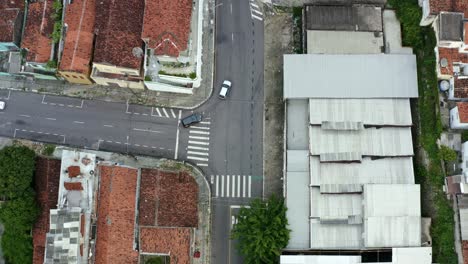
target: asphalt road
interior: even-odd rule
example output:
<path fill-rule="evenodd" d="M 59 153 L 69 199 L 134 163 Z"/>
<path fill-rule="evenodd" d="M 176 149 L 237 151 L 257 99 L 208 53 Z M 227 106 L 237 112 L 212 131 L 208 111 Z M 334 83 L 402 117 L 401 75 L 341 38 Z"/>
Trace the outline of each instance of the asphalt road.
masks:
<path fill-rule="evenodd" d="M 11 137 L 91 149 L 185 160 L 199 166 L 205 173 L 211 185 L 213 200 L 212 263 L 243 263 L 233 245 L 237 242 L 229 240 L 229 233 L 235 221 L 235 215 L 240 205 L 246 205 L 253 198 L 262 196 L 263 186 L 262 136 L 263 132 L 263 24 L 260 4 L 250 0 L 217 0 L 216 5 L 216 50 L 214 90 L 212 98 L 195 111 L 203 114 L 204 120 L 200 123 L 189 128 L 182 128 L 179 124 L 179 119 L 193 112 L 176 109 L 102 102 L 5 90 L 0 90 L 0 99 L 6 102 L 6 109 L 0 112 L 0 136 Z M 233 86 L 226 100 L 217 98 L 221 84 L 224 79 L 232 81 Z"/>
<path fill-rule="evenodd" d="M 201 111 L 209 113 L 212 121 L 210 155 L 210 165 L 206 171 L 211 178 L 213 198 L 212 253 L 212 263 L 243 263 L 235 248 L 236 241 L 229 240 L 229 234 L 235 220 L 236 208 L 247 203 L 253 198 L 262 196 L 263 184 L 263 160 L 262 156 L 263 150 L 263 28 L 261 5 L 257 2 L 249 0 L 217 0 L 216 5 L 216 50 L 214 90 L 214 97 L 218 93 L 223 80 L 231 80 L 233 86 L 229 97 L 225 101 L 213 98 L 201 107 Z"/>

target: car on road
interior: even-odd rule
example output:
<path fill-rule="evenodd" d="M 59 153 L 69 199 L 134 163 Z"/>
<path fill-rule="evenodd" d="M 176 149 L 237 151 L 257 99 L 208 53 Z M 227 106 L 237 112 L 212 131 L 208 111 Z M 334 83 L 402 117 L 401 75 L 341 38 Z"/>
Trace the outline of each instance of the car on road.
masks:
<path fill-rule="evenodd" d="M 6 106 L 6 102 L 4 101 L 0 101 L 0 110 L 4 110 Z"/>
<path fill-rule="evenodd" d="M 194 124 L 201 122 L 203 117 L 202 118 L 202 114 L 198 113 L 194 113 L 182 119 L 181 122 L 184 128 L 185 126 L 186 128 Z"/>
<path fill-rule="evenodd" d="M 225 80 L 224 80 L 220 90 L 219 97 L 221 99 L 226 99 L 227 96 L 230 91 L 232 85 L 231 81 Z"/>

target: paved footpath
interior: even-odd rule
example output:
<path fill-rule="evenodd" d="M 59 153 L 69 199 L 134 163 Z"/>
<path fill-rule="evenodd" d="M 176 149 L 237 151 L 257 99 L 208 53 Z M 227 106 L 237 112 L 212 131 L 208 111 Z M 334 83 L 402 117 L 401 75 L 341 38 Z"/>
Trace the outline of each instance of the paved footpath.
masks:
<path fill-rule="evenodd" d="M 214 0 L 204 0 L 203 14 L 204 18 L 203 22 L 202 49 L 202 70 L 201 74 L 202 78 L 200 87 L 194 89 L 193 94 L 189 95 L 142 90 L 133 90 L 129 88 L 122 88 L 117 86 L 83 85 L 71 84 L 61 80 L 52 80 L 32 79 L 32 77 L 0 75 L 0 89 L 9 89 L 40 93 L 57 95 L 112 102 L 139 104 L 150 106 L 161 106 L 185 109 L 193 109 L 204 103 L 211 95 L 213 87 L 214 40 L 214 9 Z"/>

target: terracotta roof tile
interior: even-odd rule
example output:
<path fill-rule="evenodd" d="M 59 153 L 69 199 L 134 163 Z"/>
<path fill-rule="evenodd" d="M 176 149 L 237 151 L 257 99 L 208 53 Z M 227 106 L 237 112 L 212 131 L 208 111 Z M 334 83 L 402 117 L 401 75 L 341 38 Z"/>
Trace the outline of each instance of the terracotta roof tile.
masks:
<path fill-rule="evenodd" d="M 147 0 L 146 2 L 142 36 L 143 39 L 149 39 L 149 47 L 155 50 L 157 55 L 167 55 L 175 57 L 179 56 L 179 52 L 186 50 L 190 32 L 190 26 L 192 10 L 192 0 Z"/>
<path fill-rule="evenodd" d="M 53 31 L 54 19 L 52 18 L 53 12 L 53 0 L 47 0 L 43 1 L 29 2 L 25 30 L 24 32 L 21 46 L 28 49 L 26 60 L 32 62 L 45 63 L 50 59 L 52 43 L 50 36 Z"/>
<path fill-rule="evenodd" d="M 60 160 L 48 159 L 40 157 L 36 159 L 35 180 L 35 184 L 34 188 L 36 192 L 37 201 L 40 208 L 40 212 L 33 228 L 33 264 L 42 264 L 44 260 L 45 240 L 46 234 L 49 230 L 49 217 L 50 209 L 56 209 L 58 197 L 58 190 L 60 178 L 60 172 L 61 164 Z"/>
<path fill-rule="evenodd" d="M 468 241 L 464 240 L 462 242 L 462 248 L 463 262 L 464 264 L 468 264 Z"/>
<path fill-rule="evenodd" d="M 11 8 L 19 8 L 20 10 L 24 10 L 24 5 L 25 1 L 23 0 L 4 0 L 0 1 L 0 9 Z"/>
<path fill-rule="evenodd" d="M 105 63 L 121 67 L 136 69 L 140 70 L 142 62 L 142 58 L 138 58 L 133 55 L 132 50 L 137 47 L 143 48 L 143 42 L 141 38 L 141 34 L 143 21 L 144 5 L 144 0 L 129 0 L 125 1 L 101 0 L 96 3 L 96 15 L 95 26 L 97 35 L 94 53 L 94 63 Z"/>
<path fill-rule="evenodd" d="M 453 66 L 454 62 L 468 63 L 468 54 L 464 53 L 459 53 L 458 48 L 444 48 L 438 47 L 438 50 L 439 62 L 442 58 L 446 58 L 448 62 L 448 66 L 446 67 L 440 67 L 439 65 L 440 71 L 443 74 L 453 75 Z"/>
<path fill-rule="evenodd" d="M 80 167 L 78 166 L 70 166 L 67 168 L 68 174 L 68 176 L 71 178 L 79 176 L 81 174 Z"/>
<path fill-rule="evenodd" d="M 22 17 L 21 12 L 19 8 L 10 8 L 6 9 L 0 9 L 0 42 L 15 42 L 15 35 L 21 27 L 21 22 Z"/>
<path fill-rule="evenodd" d="M 64 186 L 66 190 L 83 190 L 83 188 L 81 182 L 64 182 Z"/>
<path fill-rule="evenodd" d="M 98 198 L 98 208 L 97 231 L 96 246 L 95 263 L 103 264 L 124 263 L 129 264 L 138 262 L 138 252 L 133 249 L 134 237 L 135 209 L 136 200 L 137 170 L 135 169 L 113 166 L 99 166 L 100 176 L 100 184 Z"/>
<path fill-rule="evenodd" d="M 468 123 L 468 102 L 457 102 L 457 106 L 460 119 L 460 122 L 463 123 Z"/>
<path fill-rule="evenodd" d="M 154 253 L 169 254 L 171 258 L 171 263 L 190 264 L 190 247 L 191 233 L 190 228 L 140 228 L 140 248 L 141 252 L 150 253 Z"/>
<path fill-rule="evenodd" d="M 460 79 L 457 77 L 455 77 L 454 80 L 454 97 L 457 98 L 468 98 L 468 79 Z"/>
<path fill-rule="evenodd" d="M 433 14 L 439 14 L 439 13 L 444 11 L 449 12 L 464 12 L 466 18 L 467 16 L 468 18 L 468 0 L 429 0 L 430 4 L 430 12 Z"/>
<path fill-rule="evenodd" d="M 61 60 L 59 70 L 64 71 L 71 71 L 88 74 L 90 70 L 90 64 L 92 59 L 94 34 L 95 10 L 95 0 L 74 0 L 66 9 L 64 23 L 68 26 L 67 28 L 63 51 Z"/>
<path fill-rule="evenodd" d="M 140 225 L 153 226 L 190 227 L 198 227 L 198 186 L 194 178 L 189 174 L 185 172 L 168 172 L 152 169 L 141 169 L 140 199 L 139 206 L 139 221 Z"/>

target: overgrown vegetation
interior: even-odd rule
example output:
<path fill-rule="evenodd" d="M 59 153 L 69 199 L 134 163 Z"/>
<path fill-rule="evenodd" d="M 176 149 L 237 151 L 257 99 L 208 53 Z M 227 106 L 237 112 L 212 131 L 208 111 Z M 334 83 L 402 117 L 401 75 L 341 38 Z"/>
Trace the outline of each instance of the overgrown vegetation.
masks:
<path fill-rule="evenodd" d="M 452 149 L 446 146 L 442 145 L 440 149 L 440 158 L 444 161 L 453 161 L 457 160 L 457 153 Z"/>
<path fill-rule="evenodd" d="M 51 17 L 55 20 L 53 30 L 51 36 L 53 43 L 58 43 L 60 40 L 62 32 L 62 8 L 63 8 L 62 4 L 60 0 L 55 0 L 53 3 L 53 8 L 54 12 Z"/>
<path fill-rule="evenodd" d="M 302 54 L 303 52 L 303 46 L 302 39 L 303 41 L 302 22 L 302 16 L 303 8 L 301 7 L 293 7 L 293 22 L 294 26 L 293 31 L 293 39 L 294 53 L 298 54 Z"/>
<path fill-rule="evenodd" d="M 169 73 L 163 70 L 160 70 L 158 73 L 162 75 L 165 75 L 179 77 L 187 78 L 188 77 L 192 79 L 195 79 L 197 75 L 196 74 L 195 72 L 191 72 L 190 74 L 178 73 Z"/>
<path fill-rule="evenodd" d="M 232 239 L 238 239 L 239 243 L 237 245 L 240 252 L 244 257 L 245 263 L 259 264 L 268 263 L 279 263 L 279 257 L 281 253 L 281 249 L 285 247 L 289 241 L 290 231 L 287 227 L 286 208 L 283 198 L 272 196 L 266 201 L 259 199 L 253 200 L 250 204 L 250 208 L 242 207 L 237 216 L 238 222 L 234 226 L 231 232 Z"/>
<path fill-rule="evenodd" d="M 45 144 L 41 154 L 43 155 L 50 156 L 54 153 L 56 146 L 51 144 Z"/>
<path fill-rule="evenodd" d="M 45 66 L 48 69 L 56 69 L 57 67 L 57 62 L 54 60 L 51 60 L 47 61 L 47 62 Z"/>
<path fill-rule="evenodd" d="M 170 264 L 170 257 L 168 256 L 150 256 L 152 257 L 147 258 L 144 263 L 147 264 Z"/>
<path fill-rule="evenodd" d="M 3 202 L 0 208 L 0 222 L 4 225 L 5 230 L 1 240 L 1 246 L 7 263 L 20 264 L 32 263 L 32 239 L 31 232 L 32 226 L 38 214 L 38 208 L 35 199 L 35 194 L 32 186 L 35 167 L 35 153 L 31 149 L 21 146 L 9 146 L 0 150 L 0 192 Z"/>
<path fill-rule="evenodd" d="M 442 189 L 445 176 L 441 166 L 441 157 L 446 154 L 441 154 L 436 142 L 442 131 L 442 126 L 439 109 L 436 69 L 436 61 L 434 49 L 436 42 L 434 30 L 430 27 L 420 27 L 421 11 L 417 0 L 389 0 L 389 4 L 396 9 L 397 15 L 402 25 L 403 45 L 413 47 L 417 58 L 419 98 L 415 107 L 419 113 L 419 128 L 420 134 L 415 144 L 422 146 L 428 155 L 429 164 L 426 169 L 419 159 L 415 159 L 415 170 L 416 182 L 421 185 L 423 208 L 423 215 L 432 217 L 431 232 L 433 243 L 433 260 L 437 263 L 458 263 L 454 245 L 454 229 L 453 210 Z"/>
<path fill-rule="evenodd" d="M 195 72 L 191 72 L 189 75 L 189 78 L 193 79 L 191 80 L 196 79 L 197 76 Z"/>

